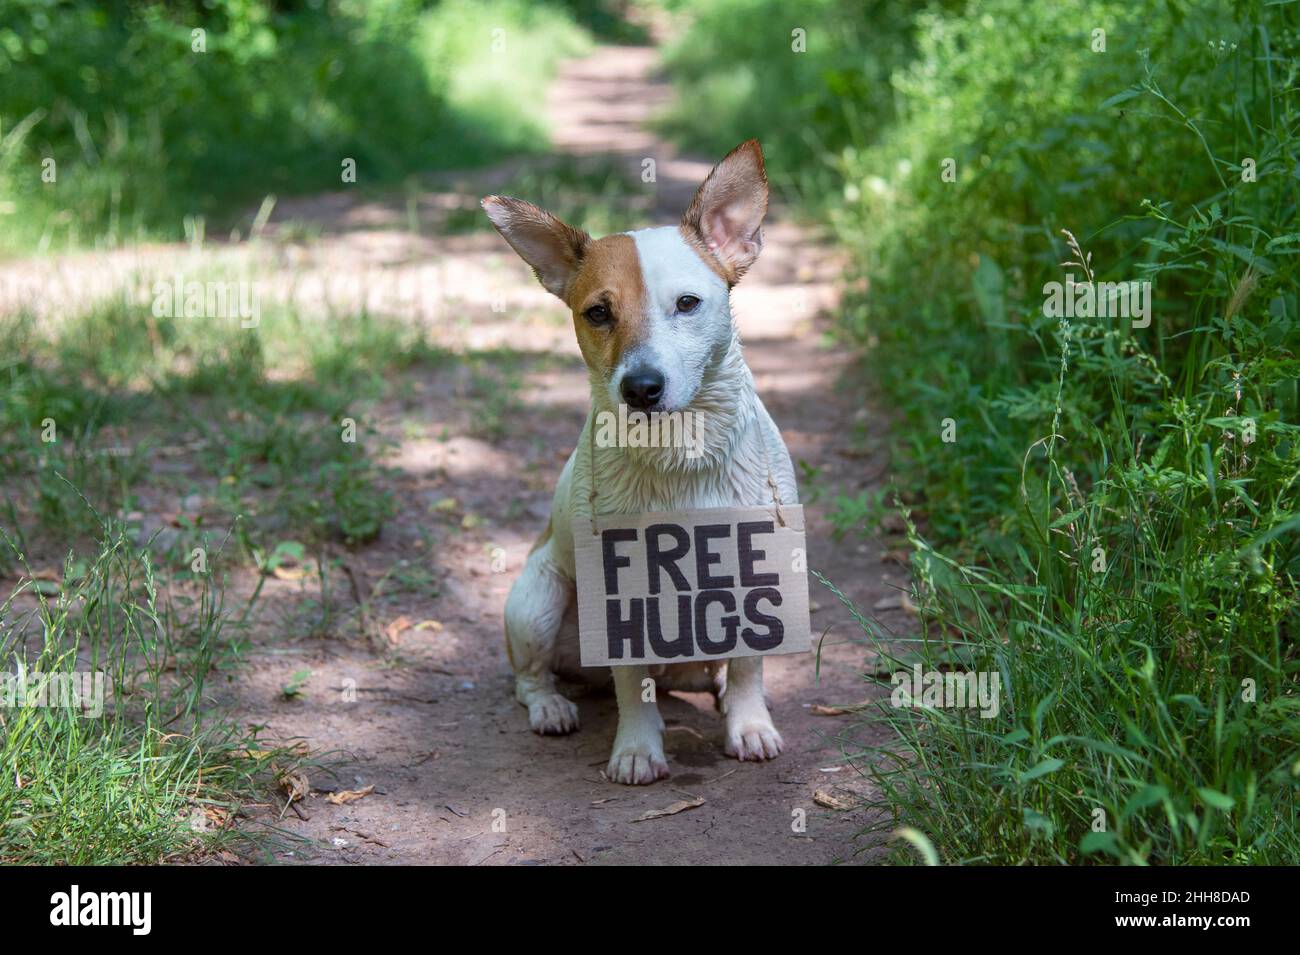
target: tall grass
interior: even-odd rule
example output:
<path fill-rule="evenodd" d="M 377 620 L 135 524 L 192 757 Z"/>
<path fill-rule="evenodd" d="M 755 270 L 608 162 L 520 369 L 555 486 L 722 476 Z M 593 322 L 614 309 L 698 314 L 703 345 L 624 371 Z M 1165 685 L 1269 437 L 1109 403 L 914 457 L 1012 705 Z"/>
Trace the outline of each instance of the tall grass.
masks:
<path fill-rule="evenodd" d="M 224 850 L 257 856 L 279 836 L 242 818 L 244 804 L 263 801 L 278 773 L 302 757 L 267 745 L 213 701 L 213 673 L 236 667 L 260 586 L 245 607 L 225 607 L 225 577 L 245 564 L 270 574 L 278 554 L 353 547 L 377 536 L 396 508 L 378 459 L 384 448 L 364 410 L 387 389 L 386 375 L 409 363 L 442 361 L 441 353 L 425 343 L 422 329 L 364 312 L 347 322 L 309 322 L 289 307 L 269 307 L 257 328 L 240 328 L 237 320 L 155 316 L 149 306 L 120 295 L 70 315 L 38 320 L 24 314 L 0 329 L 0 573 L 8 585 L 0 607 L 0 674 L 11 679 L 22 671 L 47 677 L 102 672 L 111 693 L 102 716 L 67 707 L 23 707 L 0 697 L 0 859 L 10 862 L 103 864 L 155 862 Z M 340 422 L 356 421 L 356 442 L 342 440 Z M 201 504 L 180 503 L 195 493 Z"/>
<path fill-rule="evenodd" d="M 914 59 L 893 72 L 889 89 L 843 100 L 827 82 L 819 96 L 863 117 L 894 116 L 881 127 L 845 120 L 845 146 L 820 158 L 839 170 L 836 190 L 813 198 L 854 255 L 865 290 L 847 300 L 837 322 L 893 405 L 894 490 L 908 518 L 919 633 L 902 639 L 863 617 L 865 636 L 893 671 L 911 666 L 999 673 L 1004 691 L 998 717 L 986 720 L 955 709 L 879 706 L 870 717 L 892 730 L 890 740 L 858 761 L 879 787 L 880 830 L 915 830 L 948 862 L 1293 863 L 1300 860 L 1296 798 L 1300 783 L 1300 588 L 1300 335 L 1296 227 L 1300 29 L 1293 4 L 1030 3 L 991 0 L 913 13 Z M 1151 281 L 1152 325 L 1138 328 L 1125 319 L 1046 314 L 1046 282 Z M 781 96 L 765 100 L 769 124 L 797 123 L 814 91 L 789 106 Z M 867 498 L 845 505 L 852 515 L 871 511 Z"/>
<path fill-rule="evenodd" d="M 274 749 L 261 749 L 255 731 L 244 729 L 204 698 L 214 663 L 236 649 L 236 636 L 211 574 L 202 575 L 183 593 L 164 589 L 148 549 L 132 543 L 122 527 L 106 521 L 95 546 L 67 560 L 57 582 L 27 566 L 17 541 L 6 532 L 0 543 L 24 568 L 24 580 L 0 605 L 0 648 L 7 697 L 0 717 L 0 859 L 7 864 L 101 864 L 152 863 L 225 849 L 256 854 L 266 834 L 234 826 L 244 804 L 264 794 Z M 75 697 L 51 688 L 63 680 L 101 679 L 102 697 L 93 692 Z M 211 554 L 213 572 L 220 568 L 221 554 Z"/>

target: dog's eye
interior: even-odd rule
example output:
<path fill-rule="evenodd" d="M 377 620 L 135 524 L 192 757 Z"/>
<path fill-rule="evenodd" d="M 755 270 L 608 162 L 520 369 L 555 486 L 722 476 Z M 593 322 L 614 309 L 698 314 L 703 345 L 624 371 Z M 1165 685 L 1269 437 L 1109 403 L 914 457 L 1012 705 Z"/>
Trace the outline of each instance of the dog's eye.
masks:
<path fill-rule="evenodd" d="M 611 322 L 612 317 L 608 307 L 602 304 L 597 304 L 591 306 L 585 310 L 584 315 L 588 321 L 597 326 L 607 325 Z"/>
<path fill-rule="evenodd" d="M 681 313 L 690 313 L 696 310 L 700 303 L 700 299 L 696 296 L 687 294 L 679 297 L 676 302 L 677 311 Z"/>

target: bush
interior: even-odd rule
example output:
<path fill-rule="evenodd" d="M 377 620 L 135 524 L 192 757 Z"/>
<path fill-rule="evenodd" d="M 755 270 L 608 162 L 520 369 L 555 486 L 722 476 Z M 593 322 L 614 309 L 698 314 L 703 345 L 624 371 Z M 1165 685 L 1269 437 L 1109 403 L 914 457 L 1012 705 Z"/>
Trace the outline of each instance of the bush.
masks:
<path fill-rule="evenodd" d="M 1300 772 L 1297 635 L 1300 631 L 1300 430 L 1295 163 L 1300 141 L 1294 96 L 1300 38 L 1292 8 L 1247 1 L 1230 5 L 992 0 L 918 13 L 911 23 L 915 57 L 892 75 L 892 90 L 842 96 L 831 81 L 763 102 L 772 123 L 791 119 L 782 103 L 840 105 L 847 119 L 820 139 L 844 144 L 828 157 L 840 174 L 835 191 L 814 198 L 854 256 L 865 290 L 845 303 L 837 322 L 894 405 L 894 476 L 909 519 L 923 641 L 909 654 L 865 624 L 889 671 L 914 665 L 998 673 L 1004 692 L 997 720 L 970 719 L 953 710 L 881 706 L 874 717 L 893 729 L 891 742 L 863 756 L 887 814 L 878 828 L 908 827 L 927 835 L 945 861 L 1022 862 L 1296 863 L 1300 858 L 1295 805 Z M 1063 319 L 1046 307 L 1048 283 L 1151 281 L 1151 324 L 1083 314 Z M 894 117 L 874 129 L 864 118 Z"/>
<path fill-rule="evenodd" d="M 968 564 L 940 556 L 915 534 L 917 575 L 931 603 L 928 633 L 952 632 L 975 667 L 1001 671 L 1010 705 L 1004 734 L 909 709 L 885 715 L 918 759 L 884 785 L 894 814 L 937 836 L 947 857 L 1013 862 L 1109 857 L 1129 862 L 1294 862 L 1300 855 L 1295 823 L 1300 705 L 1296 692 L 1298 541 L 1297 323 L 1294 158 L 1300 142 L 1294 103 L 1282 94 L 1296 81 L 1296 33 L 1272 7 L 1204 8 L 1182 17 L 1162 4 L 1032 6 L 994 2 L 965 17 L 922 17 L 918 61 L 898 78 L 903 118 L 878 144 L 842 157 L 848 205 L 838 224 L 842 236 L 870 235 L 862 257 L 872 290 L 845 315 L 847 332 L 876 346 L 876 369 L 904 410 L 897 455 L 907 488 L 924 501 L 928 534 Z M 1045 315 L 1046 283 L 1145 279 L 1154 288 L 1150 329 L 1117 319 Z M 1091 24 L 1108 27 L 1106 53 L 1091 52 Z M 956 423 L 956 442 L 937 440 L 945 417 Z M 956 183 L 937 174 L 948 157 L 957 159 Z"/>
<path fill-rule="evenodd" d="M 664 130 L 683 146 L 700 153 L 722 155 L 747 138 L 760 138 L 778 188 L 814 203 L 834 182 L 827 160 L 847 144 L 873 136 L 893 119 L 893 99 L 878 94 L 895 70 L 908 63 L 913 53 L 913 15 L 918 3 L 902 0 L 814 0 L 793 5 L 786 0 L 707 0 L 688 5 L 692 25 L 669 45 L 664 59 L 679 93 L 675 104 L 663 119 Z"/>
<path fill-rule="evenodd" d="M 133 236 L 179 236 L 184 218 L 214 218 L 219 225 L 238 223 L 243 207 L 267 194 L 340 188 L 343 159 L 355 159 L 358 185 L 384 184 L 417 171 L 475 165 L 545 143 L 533 117 L 547 76 L 557 59 L 581 48 L 585 36 L 560 8 L 502 0 L 477 5 L 455 0 L 424 10 L 417 0 L 347 0 L 288 6 L 255 0 L 223 0 L 217 3 L 117 5 L 11 0 L 0 8 L 0 186 L 11 199 L 0 205 L 12 247 L 35 241 L 120 241 Z M 518 42 L 507 59 L 493 51 L 490 29 L 499 27 Z M 41 179 L 46 158 L 55 160 L 53 184 Z"/>

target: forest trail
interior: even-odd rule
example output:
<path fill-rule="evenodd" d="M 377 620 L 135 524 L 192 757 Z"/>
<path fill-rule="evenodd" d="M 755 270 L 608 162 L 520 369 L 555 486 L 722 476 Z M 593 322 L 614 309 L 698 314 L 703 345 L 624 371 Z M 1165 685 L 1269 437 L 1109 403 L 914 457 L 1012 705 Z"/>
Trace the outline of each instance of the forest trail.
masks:
<path fill-rule="evenodd" d="M 493 231 L 441 228 L 452 216 L 482 216 L 476 201 L 556 162 L 600 161 L 626 167 L 641 212 L 618 228 L 675 223 L 718 156 L 684 156 L 649 130 L 648 121 L 671 97 L 653 47 L 606 46 L 564 65 L 548 96 L 553 153 L 459 176 L 397 198 L 356 190 L 278 202 L 265 230 L 269 242 L 147 247 L 46 258 L 14 268 L 36 301 L 94 296 L 137 273 L 257 259 L 272 290 L 323 321 L 347 321 L 361 308 L 413 317 L 450 359 L 393 370 L 389 398 L 357 409 L 390 442 L 381 457 L 398 511 L 374 543 L 335 555 L 342 565 L 323 594 L 316 579 L 264 578 L 251 645 L 216 696 L 245 723 L 262 725 L 269 740 L 300 740 L 319 756 L 305 770 L 314 791 L 293 808 L 268 804 L 251 811 L 296 837 L 273 852 L 277 861 L 347 864 L 805 864 L 872 860 L 880 850 L 855 841 L 868 813 L 831 807 L 869 797 L 868 784 L 846 758 L 865 732 L 852 716 L 819 716 L 813 707 L 859 702 L 867 695 L 861 672 L 871 657 L 849 612 L 817 580 L 809 580 L 814 638 L 822 652 L 769 658 L 766 685 L 786 752 L 772 763 L 739 763 L 723 754 L 723 725 L 707 694 L 661 696 L 671 779 L 649 787 L 621 787 L 602 778 L 617 721 L 613 696 L 578 696 L 582 729 L 567 737 L 537 737 L 514 696 L 501 623 L 506 594 L 548 516 L 553 488 L 587 414 L 588 387 L 567 313 Z M 837 297 L 841 258 L 776 206 L 768 213 L 763 254 L 733 294 L 733 307 L 757 388 L 791 450 L 808 514 L 809 563 L 895 632 L 913 629 L 897 598 L 907 572 L 857 535 L 834 542 L 826 516 L 836 494 L 856 495 L 885 481 L 885 461 L 875 450 L 884 425 L 842 375 L 851 357 L 825 342 L 824 328 Z M 254 568 L 235 568 L 226 575 L 231 607 L 260 583 Z M 704 799 L 697 808 L 640 822 L 642 814 L 688 799 Z M 342 805 L 326 801 L 328 791 L 372 787 L 370 794 Z M 163 492 L 146 489 L 138 507 L 149 513 L 169 508 Z M 654 160 L 654 182 L 641 179 L 646 159 Z"/>
<path fill-rule="evenodd" d="M 813 705 L 858 702 L 865 694 L 860 673 L 866 654 L 849 613 L 817 581 L 811 581 L 814 635 L 826 634 L 818 677 L 816 654 L 769 658 L 766 684 L 787 751 L 770 764 L 738 763 L 722 753 L 722 724 L 707 695 L 675 694 L 661 700 L 671 778 L 651 787 L 623 787 L 601 778 L 617 720 L 612 696 L 578 697 L 583 728 L 571 737 L 538 737 L 529 731 L 525 710 L 514 701 L 501 626 L 504 597 L 545 520 L 554 483 L 587 414 L 587 387 L 566 312 L 539 289 L 529 271 L 494 234 L 446 242 L 435 250 L 451 285 L 485 275 L 508 302 L 536 304 L 547 316 L 522 327 L 483 308 L 483 297 L 463 288 L 476 313 L 450 344 L 477 351 L 508 343 L 535 354 L 504 435 L 492 440 L 473 436 L 474 406 L 459 370 L 438 381 L 417 382 L 402 409 L 377 418 L 418 416 L 448 433 L 434 441 L 402 438 L 392 462 L 410 477 L 399 484 L 399 528 L 352 560 L 354 574 L 373 583 L 415 537 L 412 526 L 435 509 L 450 529 L 436 543 L 437 599 L 397 599 L 384 609 L 389 619 L 436 620 L 440 628 L 399 633 L 401 666 L 379 662 L 367 649 L 323 641 L 304 644 L 294 660 L 269 652 L 258 658 L 240 695 L 279 737 L 302 737 L 315 749 L 342 751 L 356 758 L 335 785 L 348 789 L 376 786 L 373 795 L 341 807 L 314 796 L 282 823 L 320 846 L 316 861 L 491 864 L 585 863 L 766 864 L 866 860 L 853 836 L 866 822 L 865 812 L 828 809 L 825 803 L 866 795 L 867 783 L 845 760 L 839 736 L 854 718 L 815 715 Z M 775 208 L 768 220 L 763 255 L 735 292 L 733 304 L 757 387 L 801 468 L 805 503 L 819 492 L 855 494 L 883 479 L 881 463 L 855 452 L 854 429 L 874 427 L 868 413 L 838 381 L 848 357 L 825 346 L 818 325 L 836 302 L 837 257 Z M 564 66 L 549 95 L 552 142 L 561 154 L 613 156 L 639 181 L 645 158 L 655 162 L 652 209 L 655 224 L 675 222 L 716 158 L 684 156 L 647 130 L 647 120 L 669 98 L 669 87 L 655 76 L 655 48 L 604 47 Z M 833 544 L 824 498 L 809 505 L 809 561 L 866 611 L 889 600 L 906 577 L 901 568 L 884 564 L 878 547 L 851 539 Z M 294 669 L 307 665 L 317 692 L 290 704 L 276 693 Z M 641 814 L 693 797 L 705 799 L 699 808 L 642 823 Z M 461 184 L 476 197 L 497 187 L 491 172 Z M 338 704 L 335 690 L 352 680 L 359 690 L 357 703 Z M 899 609 L 881 611 L 884 622 L 907 627 Z"/>

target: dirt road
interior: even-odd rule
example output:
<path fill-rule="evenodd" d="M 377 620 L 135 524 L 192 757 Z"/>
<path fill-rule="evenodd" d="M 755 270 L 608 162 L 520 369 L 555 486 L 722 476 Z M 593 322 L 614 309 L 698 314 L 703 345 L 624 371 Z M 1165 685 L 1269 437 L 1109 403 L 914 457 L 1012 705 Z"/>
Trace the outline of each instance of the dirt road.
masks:
<path fill-rule="evenodd" d="M 472 369 L 458 365 L 409 381 L 401 399 L 373 413 L 393 438 L 399 517 L 378 542 L 348 558 L 363 597 L 388 572 L 379 625 L 392 635 L 384 654 L 359 641 L 312 638 L 260 647 L 239 680 L 237 703 L 276 737 L 297 737 L 345 762 L 338 779 L 313 774 L 314 786 L 376 790 L 365 798 L 339 807 L 314 794 L 280 824 L 310 841 L 280 859 L 351 863 L 579 864 L 588 863 L 822 863 L 871 859 L 853 837 L 866 821 L 863 811 L 835 811 L 817 803 L 866 793 L 866 782 L 844 761 L 839 735 L 851 719 L 815 715 L 812 706 L 861 700 L 863 651 L 848 613 L 815 581 L 812 586 L 814 632 L 826 634 L 819 676 L 814 655 L 770 659 L 767 680 L 774 718 L 788 745 L 771 764 L 738 763 L 722 753 L 722 725 L 709 696 L 680 694 L 661 700 L 672 779 L 650 787 L 622 787 L 601 778 L 617 720 L 612 696 L 578 698 L 583 728 L 569 737 L 537 737 L 514 698 L 500 621 L 506 592 L 547 515 L 553 484 L 586 417 L 586 381 L 563 307 L 550 301 L 495 234 L 442 239 L 407 235 L 411 254 L 432 255 L 449 287 L 462 286 L 465 320 L 445 323 L 447 342 L 471 355 L 505 342 L 527 352 L 522 387 L 493 437 L 480 436 L 484 397 L 472 387 Z M 734 308 L 758 389 L 805 474 L 803 499 L 822 493 L 809 507 L 809 561 L 867 610 L 892 594 L 904 577 L 872 544 L 833 543 L 824 514 L 835 492 L 855 493 L 882 479 L 883 462 L 862 455 L 854 430 L 881 431 L 859 396 L 837 382 L 847 357 L 824 345 L 818 328 L 836 297 L 837 257 L 775 209 L 769 219 L 763 256 L 734 294 Z M 710 159 L 678 156 L 643 125 L 669 92 L 653 75 L 654 49 L 607 46 L 565 67 L 550 96 L 555 147 L 576 155 L 612 153 L 639 175 L 645 157 L 655 159 L 654 219 L 675 222 L 710 165 Z M 322 261 L 365 255 L 375 242 L 401 242 L 358 203 L 328 198 L 279 210 L 300 221 L 320 215 Z M 512 304 L 543 315 L 522 321 L 516 308 L 491 313 L 474 286 L 482 275 Z M 430 567 L 433 587 L 394 593 L 392 568 Z M 680 814 L 639 822 L 642 813 L 695 797 L 705 803 Z M 287 701 L 279 689 L 302 668 L 312 671 L 303 698 Z M 494 189 L 490 171 L 465 185 L 481 193 Z"/>

